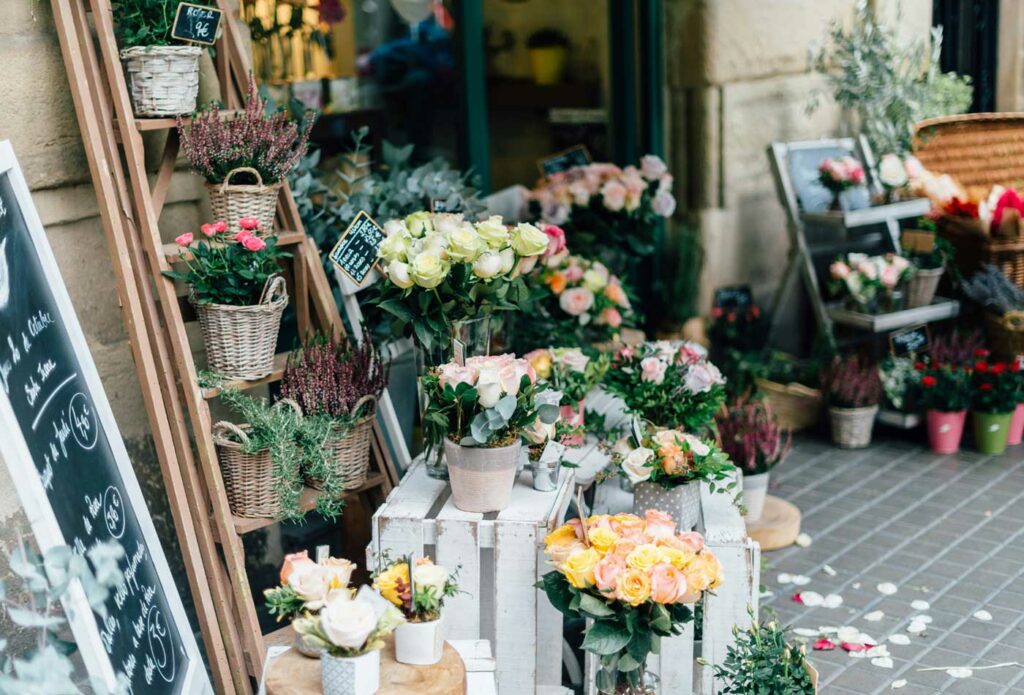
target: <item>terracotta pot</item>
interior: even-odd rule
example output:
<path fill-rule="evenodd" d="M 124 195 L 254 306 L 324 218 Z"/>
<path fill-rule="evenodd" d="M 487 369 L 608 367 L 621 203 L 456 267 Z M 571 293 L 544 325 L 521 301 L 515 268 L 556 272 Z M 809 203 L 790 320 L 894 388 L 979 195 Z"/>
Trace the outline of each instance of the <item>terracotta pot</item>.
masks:
<path fill-rule="evenodd" d="M 966 410 L 955 412 L 946 412 L 934 410 L 927 410 L 926 417 L 929 445 L 932 451 L 943 454 L 951 454 L 959 451 L 966 417 Z"/>

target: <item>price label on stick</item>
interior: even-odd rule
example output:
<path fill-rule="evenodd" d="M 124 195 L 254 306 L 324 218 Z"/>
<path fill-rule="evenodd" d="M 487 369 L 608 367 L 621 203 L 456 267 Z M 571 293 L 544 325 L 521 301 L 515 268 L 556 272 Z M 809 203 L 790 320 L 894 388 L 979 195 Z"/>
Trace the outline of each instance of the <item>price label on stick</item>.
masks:
<path fill-rule="evenodd" d="M 368 275 L 377 266 L 378 252 L 381 243 L 386 237 L 382 227 L 364 211 L 360 211 L 332 250 L 329 257 L 333 264 L 343 272 L 357 285 L 361 285 Z"/>
<path fill-rule="evenodd" d="M 587 166 L 592 160 L 589 152 L 585 145 L 580 144 L 568 149 L 543 159 L 538 162 L 538 167 L 543 177 L 546 177 L 579 166 Z"/>
<path fill-rule="evenodd" d="M 178 6 L 172 27 L 171 37 L 186 42 L 210 46 L 216 42 L 220 31 L 220 25 L 223 15 L 222 11 L 214 7 L 182 2 Z"/>
<path fill-rule="evenodd" d="M 890 353 L 896 357 L 914 354 L 922 354 L 930 351 L 930 332 L 927 324 L 920 324 L 894 332 L 889 335 Z"/>

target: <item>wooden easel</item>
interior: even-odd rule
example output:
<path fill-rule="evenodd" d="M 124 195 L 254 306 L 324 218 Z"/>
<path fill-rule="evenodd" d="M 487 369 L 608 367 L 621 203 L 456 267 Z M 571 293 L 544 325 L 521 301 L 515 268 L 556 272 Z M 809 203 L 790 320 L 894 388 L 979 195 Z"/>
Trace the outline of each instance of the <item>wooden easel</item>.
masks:
<path fill-rule="evenodd" d="M 138 119 L 134 116 L 116 43 L 110 0 L 51 0 L 77 114 L 118 283 L 119 296 L 127 328 L 209 660 L 218 692 L 250 693 L 263 668 L 267 644 L 274 636 L 261 634 L 246 572 L 242 535 L 276 523 L 276 519 L 244 519 L 231 515 L 213 441 L 209 403 L 221 390 L 201 388 L 184 324 L 195 317 L 173 282 L 162 275 L 178 256 L 179 248 L 164 242 L 158 225 L 177 160 L 178 140 L 174 118 Z M 306 237 L 291 192 L 285 186 L 278 202 L 277 230 L 280 244 L 293 254 L 285 271 L 300 334 L 314 327 L 341 335 L 344 330 L 314 243 Z M 223 36 L 217 43 L 217 70 L 226 109 L 239 108 L 251 68 L 225 1 L 217 0 L 225 15 Z M 370 476 L 364 486 L 348 495 L 362 497 L 372 508 L 381 502 L 397 479 L 379 429 L 375 422 Z M 146 168 L 142 134 L 148 131 L 166 132 L 168 138 L 152 185 Z M 221 385 L 252 389 L 281 379 L 286 355 L 280 354 L 271 375 L 256 382 L 237 382 Z M 317 492 L 307 488 L 302 496 L 303 509 L 313 509 Z"/>

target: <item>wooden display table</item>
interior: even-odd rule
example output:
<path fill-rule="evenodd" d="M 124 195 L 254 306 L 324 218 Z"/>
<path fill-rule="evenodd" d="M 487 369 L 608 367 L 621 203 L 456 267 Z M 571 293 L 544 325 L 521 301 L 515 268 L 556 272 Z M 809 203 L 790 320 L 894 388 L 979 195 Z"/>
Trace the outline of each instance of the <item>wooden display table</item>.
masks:
<path fill-rule="evenodd" d="M 381 673 L 379 695 L 464 695 L 466 691 L 466 669 L 462 659 L 450 643 L 445 643 L 443 656 L 438 664 L 430 666 L 414 666 L 395 662 L 393 637 L 387 637 L 386 645 L 381 651 Z M 267 662 L 265 681 L 267 695 L 319 695 L 322 691 L 320 661 L 302 655 L 293 648 Z"/>

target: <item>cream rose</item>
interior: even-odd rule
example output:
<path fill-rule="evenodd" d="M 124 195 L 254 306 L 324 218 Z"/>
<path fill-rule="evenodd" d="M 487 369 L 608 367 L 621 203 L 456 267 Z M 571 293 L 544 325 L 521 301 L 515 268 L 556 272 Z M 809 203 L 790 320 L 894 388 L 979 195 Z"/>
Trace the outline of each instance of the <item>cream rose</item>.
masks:
<path fill-rule="evenodd" d="M 439 286 L 447 273 L 447 269 L 438 252 L 426 251 L 413 258 L 410 268 L 410 275 L 412 279 L 418 286 L 429 289 Z"/>
<path fill-rule="evenodd" d="M 322 607 L 331 589 L 332 574 L 316 563 L 311 562 L 295 566 L 288 579 L 288 584 L 305 603 L 305 607 L 310 610 L 316 610 Z"/>
<path fill-rule="evenodd" d="M 640 447 L 631 451 L 625 458 L 621 465 L 622 468 L 631 483 L 635 484 L 649 480 L 651 473 L 651 468 L 646 464 L 654 458 L 654 451 L 645 447 Z"/>
<path fill-rule="evenodd" d="M 476 223 L 475 227 L 478 234 L 491 249 L 496 250 L 500 249 L 508 245 L 509 239 L 509 234 L 508 230 L 504 224 L 501 216 L 496 215 L 484 220 Z"/>
<path fill-rule="evenodd" d="M 905 167 L 900 157 L 891 153 L 882 156 L 880 160 L 878 170 L 880 182 L 887 188 L 899 188 L 907 184 L 908 180 L 908 175 Z"/>
<path fill-rule="evenodd" d="M 400 261 L 392 261 L 386 265 L 386 273 L 391 282 L 402 289 L 406 289 L 413 286 L 414 282 L 410 276 L 410 269 L 408 264 Z"/>
<path fill-rule="evenodd" d="M 483 250 L 485 244 L 471 224 L 464 222 L 447 235 L 448 244 L 447 248 L 449 258 L 454 261 L 471 262 L 475 260 Z"/>
<path fill-rule="evenodd" d="M 431 563 L 425 563 L 415 567 L 413 574 L 413 583 L 417 591 L 425 591 L 431 594 L 434 598 L 439 599 L 443 596 L 445 587 L 449 578 L 449 573 L 444 567 Z"/>
<path fill-rule="evenodd" d="M 595 293 L 602 291 L 607 286 L 607 276 L 592 268 L 584 272 L 582 280 L 583 286 Z"/>
<path fill-rule="evenodd" d="M 490 408 L 494 406 L 502 396 L 502 387 L 501 378 L 498 370 L 491 368 L 480 369 L 476 384 L 479 404 L 485 408 Z"/>
<path fill-rule="evenodd" d="M 516 265 L 516 255 L 514 250 L 510 247 L 501 250 L 498 254 L 501 262 L 500 267 L 500 275 L 508 275 Z"/>
<path fill-rule="evenodd" d="M 472 266 L 474 274 L 481 279 L 489 279 L 495 277 L 500 274 L 502 265 L 501 257 L 496 253 L 492 251 L 485 251 L 473 262 Z"/>
<path fill-rule="evenodd" d="M 538 256 L 546 251 L 548 246 L 549 241 L 548 236 L 534 225 L 527 223 L 520 223 L 514 229 L 511 236 L 511 247 L 521 256 L 527 257 L 532 256 Z"/>
<path fill-rule="evenodd" d="M 425 211 L 421 211 L 410 214 L 404 220 L 405 225 L 409 232 L 414 237 L 419 238 L 434 231 L 430 213 Z"/>
<path fill-rule="evenodd" d="M 388 235 L 382 242 L 379 248 L 378 253 L 379 257 L 389 261 L 405 261 L 407 253 L 411 246 L 411 238 L 403 227 L 403 231 Z"/>
<path fill-rule="evenodd" d="M 370 635 L 377 626 L 377 619 L 374 609 L 368 602 L 353 600 L 340 593 L 333 596 L 320 613 L 320 625 L 325 635 L 332 644 L 345 649 L 358 650 L 365 645 Z"/>

